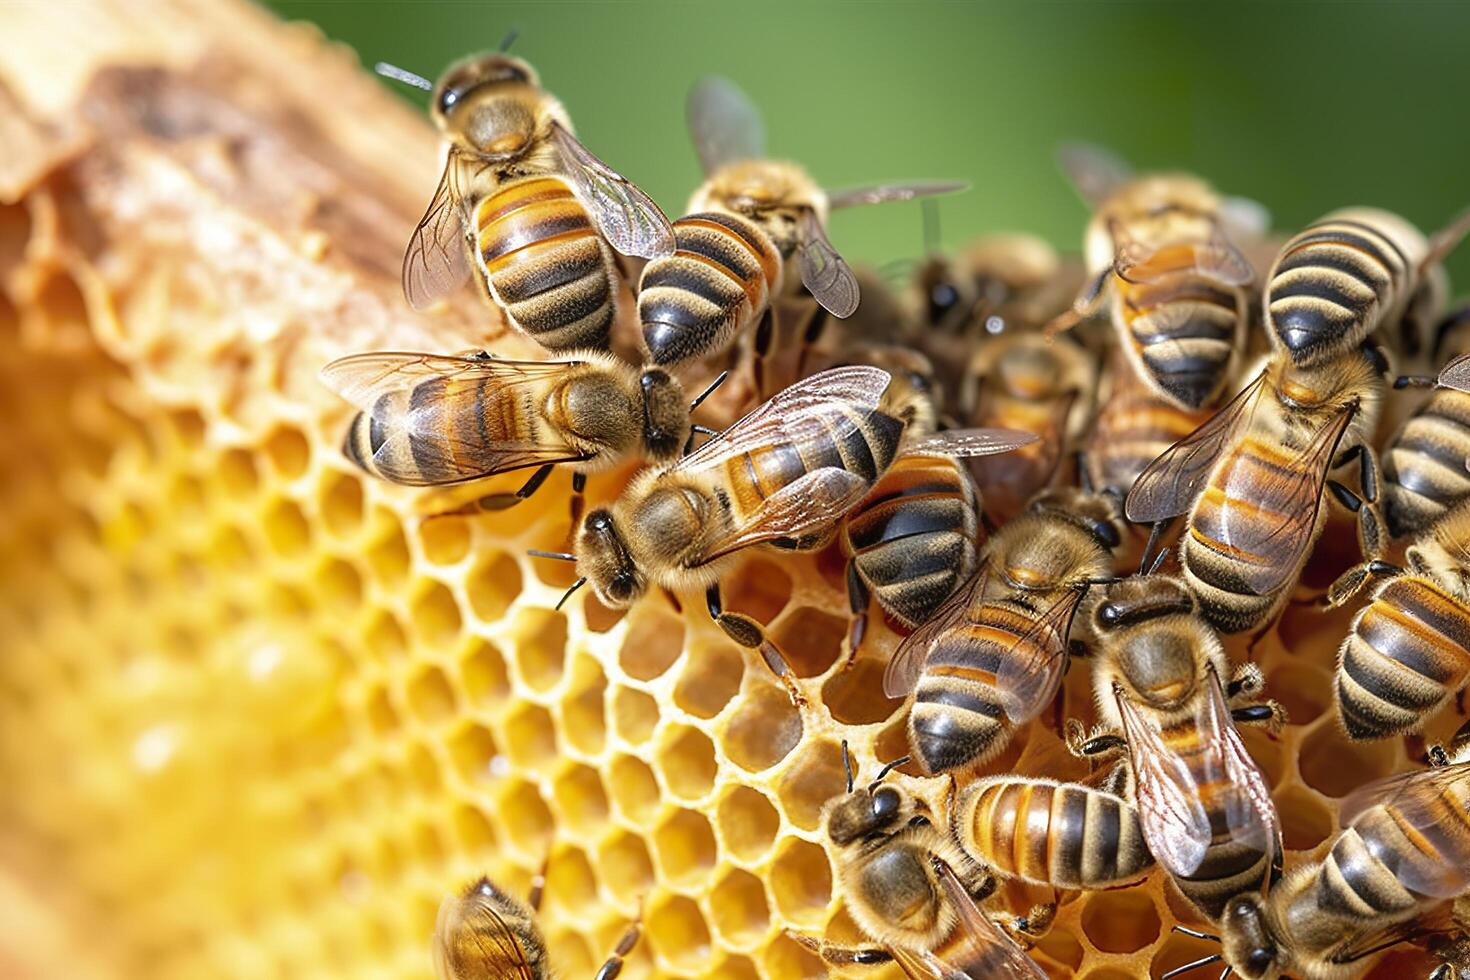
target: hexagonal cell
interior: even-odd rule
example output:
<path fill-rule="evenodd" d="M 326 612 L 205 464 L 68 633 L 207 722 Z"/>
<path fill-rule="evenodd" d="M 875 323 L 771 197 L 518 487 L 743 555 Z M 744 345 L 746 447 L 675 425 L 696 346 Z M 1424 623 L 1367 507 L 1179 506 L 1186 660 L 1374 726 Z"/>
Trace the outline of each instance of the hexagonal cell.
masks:
<path fill-rule="evenodd" d="M 376 522 L 382 524 L 384 529 L 367 550 L 366 555 L 373 573 L 385 587 L 391 589 L 401 584 L 409 572 L 411 561 L 411 555 L 400 523 L 392 513 L 382 508 L 377 508 L 375 512 Z"/>
<path fill-rule="evenodd" d="M 770 800 L 759 791 L 747 786 L 736 786 L 719 800 L 716 819 L 723 848 L 739 860 L 753 863 L 758 860 L 770 849 L 780 825 L 779 814 Z"/>
<path fill-rule="evenodd" d="M 400 723 L 398 713 L 393 704 L 389 692 L 384 688 L 378 687 L 371 692 L 365 701 L 365 712 L 370 728 L 379 735 L 385 735 L 396 731 Z"/>
<path fill-rule="evenodd" d="M 685 896 L 672 895 L 665 897 L 652 906 L 647 916 L 647 940 L 670 965 L 679 970 L 696 971 L 707 966 L 711 955 L 710 933 L 697 904 Z"/>
<path fill-rule="evenodd" d="M 419 521 L 416 531 L 423 555 L 430 563 L 441 566 L 456 565 L 467 556 L 470 548 L 472 536 L 467 521 L 447 516 Z"/>
<path fill-rule="evenodd" d="M 1278 786 L 1284 776 L 1286 767 L 1286 746 L 1279 737 L 1272 736 L 1262 725 L 1239 725 L 1238 730 L 1245 745 L 1252 758 L 1261 769 L 1268 786 Z"/>
<path fill-rule="evenodd" d="M 285 479 L 294 480 L 306 472 L 310 462 L 311 452 L 307 437 L 296 428 L 281 426 L 268 433 L 263 443 L 263 447 L 274 471 Z"/>
<path fill-rule="evenodd" d="M 478 639 L 473 642 L 460 663 L 460 672 L 466 693 L 472 703 L 487 704 L 497 703 L 509 695 L 511 690 L 507 668 L 504 658 L 496 646 L 488 641 Z"/>
<path fill-rule="evenodd" d="M 769 768 L 785 758 L 800 742 L 803 731 L 803 723 L 798 709 L 792 705 L 785 691 L 775 687 L 761 686 L 748 690 L 720 737 L 721 744 L 727 756 L 737 765 L 751 772 L 758 772 Z"/>
<path fill-rule="evenodd" d="M 739 691 L 744 672 L 744 654 L 732 644 L 720 643 L 712 646 L 701 645 L 692 647 L 673 693 L 675 704 L 683 710 L 696 717 L 708 719 L 719 713 Z"/>
<path fill-rule="evenodd" d="M 1137 980 L 1136 974 L 1130 972 L 1109 967 L 1105 967 L 1089 971 L 1080 978 L 1080 980 Z"/>
<path fill-rule="evenodd" d="M 635 757 L 624 755 L 616 755 L 609 766 L 606 785 L 620 811 L 631 821 L 637 824 L 644 824 L 657 813 L 661 800 L 661 794 L 653 772 L 645 763 Z"/>
<path fill-rule="evenodd" d="M 434 867 L 442 863 L 445 856 L 444 845 L 438 829 L 431 824 L 420 822 L 414 825 L 412 833 L 412 850 L 418 862 Z"/>
<path fill-rule="evenodd" d="M 554 687 L 562 678 L 565 664 L 568 631 L 566 617 L 560 613 L 541 609 L 526 609 L 517 617 L 514 629 L 516 658 L 520 676 L 532 689 L 544 692 Z"/>
<path fill-rule="evenodd" d="M 1033 955 L 1039 959 L 1043 957 L 1071 971 L 1076 971 L 1082 964 L 1085 952 L 1077 938 L 1068 930 L 1053 928 L 1037 941 Z M 1158 976 L 1152 972 L 1150 976 Z"/>
<path fill-rule="evenodd" d="M 656 700 L 650 695 L 635 689 L 619 686 L 613 694 L 613 718 L 615 730 L 625 740 L 634 744 L 641 744 L 651 737 L 659 719 L 659 709 Z"/>
<path fill-rule="evenodd" d="M 792 836 L 782 841 L 768 877 L 772 897 L 783 918 L 804 929 L 819 930 L 832 896 L 832 870 L 823 847 Z"/>
<path fill-rule="evenodd" d="M 1305 725 L 1321 715 L 1332 703 L 1332 676 L 1327 670 L 1307 664 L 1287 662 L 1270 671 L 1266 686 L 1266 695 L 1276 699 L 1287 712 L 1289 723 L 1297 725 Z"/>
<path fill-rule="evenodd" d="M 606 633 L 619 623 L 627 614 L 628 609 L 615 609 L 604 606 L 593 594 L 588 594 L 583 602 L 583 616 L 588 630 L 594 633 Z"/>
<path fill-rule="evenodd" d="M 659 677 L 671 667 L 681 654 L 684 641 L 684 625 L 682 621 L 663 611 L 646 604 L 630 612 L 627 630 L 619 656 L 619 662 L 625 672 L 635 679 L 647 681 Z"/>
<path fill-rule="evenodd" d="M 361 577 L 355 567 L 346 561 L 336 558 L 327 558 L 312 575 L 313 581 L 317 584 L 324 599 L 339 611 L 351 611 L 361 603 L 363 585 Z"/>
<path fill-rule="evenodd" d="M 716 845 L 711 827 L 703 815 L 694 810 L 678 809 L 654 830 L 653 841 L 663 879 L 668 882 L 690 885 L 701 883 L 716 863 Z"/>
<path fill-rule="evenodd" d="M 671 727 L 663 739 L 657 754 L 658 766 L 671 793 L 682 800 L 695 801 L 703 798 L 712 789 L 717 771 L 714 746 L 707 736 L 692 727 L 678 725 Z"/>
<path fill-rule="evenodd" d="M 798 677 L 811 677 L 821 675 L 831 668 L 841 655 L 847 632 L 847 620 L 814 607 L 801 605 L 784 618 L 772 633 L 772 638 Z"/>
<path fill-rule="evenodd" d="M 498 840 L 493 824 L 487 815 L 477 808 L 467 804 L 461 804 L 455 808 L 452 819 L 455 835 L 459 849 L 467 855 L 482 858 L 497 848 Z"/>
<path fill-rule="evenodd" d="M 1093 946 L 1102 951 L 1116 953 L 1131 953 L 1152 944 L 1158 937 L 1160 930 L 1160 920 L 1155 906 L 1148 894 L 1137 888 L 1089 893 L 1080 920 L 1082 929 Z"/>
<path fill-rule="evenodd" d="M 465 581 L 466 592 L 475 616 L 479 621 L 488 623 L 500 620 L 523 589 L 523 581 L 519 563 L 508 552 L 492 551 L 478 555 Z"/>
<path fill-rule="evenodd" d="M 305 516 L 296 502 L 285 498 L 277 498 L 267 507 L 262 515 L 262 523 L 267 541 L 273 551 L 282 556 L 295 556 L 306 550 L 310 543 L 310 528 Z"/>
<path fill-rule="evenodd" d="M 553 792 L 560 812 L 571 830 L 584 836 L 591 836 L 600 830 L 608 817 L 609 807 L 599 772 L 587 766 L 575 764 L 569 766 L 555 778 Z"/>
<path fill-rule="evenodd" d="M 319 513 L 329 532 L 334 536 L 343 537 L 355 534 L 361 526 L 364 506 L 361 478 L 337 471 L 328 471 L 322 478 L 319 494 Z"/>
<path fill-rule="evenodd" d="M 552 718 L 546 708 L 530 703 L 521 703 L 514 707 L 505 719 L 503 729 L 507 752 L 513 764 L 520 768 L 539 769 L 550 771 L 558 761 L 556 734 Z"/>
<path fill-rule="evenodd" d="M 571 929 L 564 929 L 547 935 L 548 950 L 558 971 L 557 976 L 574 977 L 592 976 L 594 971 L 600 966 L 600 962 L 586 938 L 578 932 Z"/>
<path fill-rule="evenodd" d="M 455 696 L 448 679 L 439 667 L 429 666 L 411 679 L 408 686 L 408 701 L 411 711 L 422 721 L 429 724 L 441 722 L 455 710 Z"/>
<path fill-rule="evenodd" d="M 227 495 L 239 499 L 251 498 L 256 492 L 259 484 L 254 458 L 247 451 L 240 449 L 231 449 L 221 453 L 214 470 L 214 474 Z"/>
<path fill-rule="evenodd" d="M 816 955 L 786 935 L 779 935 L 766 949 L 763 958 L 769 980 L 822 980 L 830 975 L 828 969 Z"/>
<path fill-rule="evenodd" d="M 376 612 L 363 627 L 363 639 L 366 646 L 379 661 L 385 662 L 402 657 L 406 651 L 408 642 L 406 633 L 393 614 L 384 609 Z"/>
<path fill-rule="evenodd" d="M 635 834 L 619 830 L 603 842 L 598 851 L 598 866 L 603 880 L 620 902 L 626 903 L 641 900 L 654 885 L 654 871 L 652 861 L 643 839 Z"/>
<path fill-rule="evenodd" d="M 585 912 L 595 907 L 598 901 L 598 891 L 597 878 L 584 852 L 577 847 L 564 847 L 557 850 L 548 865 L 546 877 L 546 893 L 549 900 L 559 907 L 575 912 Z"/>
<path fill-rule="evenodd" d="M 461 618 L 458 606 L 450 590 L 438 581 L 426 580 L 411 603 L 410 610 L 416 639 L 430 650 L 440 650 L 451 646 L 457 637 L 461 626 Z"/>
<path fill-rule="evenodd" d="M 788 604 L 792 590 L 792 580 L 787 571 L 778 564 L 760 557 L 752 557 L 722 581 L 722 598 L 727 609 L 744 613 L 763 623 L 770 623 Z"/>
<path fill-rule="evenodd" d="M 763 885 L 758 877 L 739 869 L 731 869 L 715 883 L 708 902 L 716 932 L 737 947 L 745 946 L 764 935 L 769 928 L 770 914 Z"/>
<path fill-rule="evenodd" d="M 887 664 L 875 658 L 864 657 L 849 662 L 848 668 L 837 673 L 825 683 L 822 689 L 822 700 L 837 721 L 851 725 L 862 725 L 880 722 L 890 717 L 902 707 L 902 699 L 890 699 L 884 693 L 882 678 Z"/>
<path fill-rule="evenodd" d="M 1284 847 L 1295 850 L 1308 850 L 1315 847 L 1329 836 L 1334 830 L 1334 816 L 1315 795 L 1295 785 L 1275 795 L 1280 820 Z"/>
<path fill-rule="evenodd" d="M 534 855 L 545 854 L 550 844 L 554 828 L 554 817 L 534 784 L 516 779 L 510 781 L 499 797 L 495 812 L 499 826 L 504 830 L 510 845 L 522 853 Z"/>
<path fill-rule="evenodd" d="M 594 658 L 583 655 L 574 662 L 571 689 L 562 703 L 561 710 L 562 730 L 569 744 L 578 751 L 589 756 L 600 754 L 607 738 L 604 711 L 607 682 L 600 665 Z"/>
<path fill-rule="evenodd" d="M 440 792 L 442 785 L 442 776 L 439 761 L 428 746 L 415 743 L 408 748 L 406 764 L 415 791 L 425 798 L 432 798 Z"/>
<path fill-rule="evenodd" d="M 472 723 L 448 738 L 447 746 L 456 770 L 466 782 L 471 783 L 494 778 L 505 774 L 506 760 L 501 754 L 494 737 L 487 727 Z"/>
<path fill-rule="evenodd" d="M 1358 787 L 1389 774 L 1395 761 L 1394 745 L 1391 741 L 1369 742 L 1350 742 L 1335 724 L 1321 724 L 1308 733 L 1300 744 L 1298 763 L 1302 778 L 1310 786 L 1327 796 L 1342 797 Z M 1344 759 L 1351 759 L 1353 764 L 1344 766 Z"/>
<path fill-rule="evenodd" d="M 825 740 L 802 748 L 800 755 L 783 776 L 776 788 L 782 808 L 789 820 L 804 830 L 816 830 L 820 825 L 821 810 L 827 802 L 845 790 L 846 776 L 839 745 Z"/>
<path fill-rule="evenodd" d="M 1170 931 L 1166 936 L 1165 940 L 1152 958 L 1149 975 L 1154 977 L 1161 976 L 1169 970 L 1178 968 L 1218 952 L 1220 947 L 1213 942 Z"/>

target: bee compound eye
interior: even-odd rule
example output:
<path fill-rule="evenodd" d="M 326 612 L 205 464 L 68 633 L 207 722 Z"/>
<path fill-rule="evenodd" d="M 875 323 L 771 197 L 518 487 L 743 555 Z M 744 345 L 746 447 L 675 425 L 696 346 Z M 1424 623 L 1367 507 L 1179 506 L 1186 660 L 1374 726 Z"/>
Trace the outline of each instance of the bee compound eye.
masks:
<path fill-rule="evenodd" d="M 897 792 L 888 788 L 877 790 L 872 799 L 872 812 L 874 817 L 885 822 L 890 821 L 896 817 L 900 808 L 900 798 Z"/>
<path fill-rule="evenodd" d="M 1113 603 L 1106 603 L 1099 607 L 1098 614 L 1099 619 L 1104 625 L 1111 626 L 1117 625 L 1122 617 L 1121 610 Z"/>

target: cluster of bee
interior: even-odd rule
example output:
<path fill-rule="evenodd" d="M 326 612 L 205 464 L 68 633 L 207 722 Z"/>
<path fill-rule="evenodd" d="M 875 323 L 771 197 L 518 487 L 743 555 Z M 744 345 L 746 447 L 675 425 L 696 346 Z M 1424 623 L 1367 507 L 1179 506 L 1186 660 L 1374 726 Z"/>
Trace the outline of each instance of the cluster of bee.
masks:
<path fill-rule="evenodd" d="M 1373 953 L 1401 940 L 1423 940 L 1443 957 L 1436 980 L 1470 968 L 1470 725 L 1424 769 L 1364 787 L 1345 800 L 1326 858 L 1282 873 L 1281 819 L 1237 726 L 1284 723 L 1254 663 L 1231 665 L 1220 635 L 1263 632 L 1288 602 L 1335 501 L 1354 516 L 1362 559 L 1333 582 L 1323 602 L 1339 606 L 1376 583 L 1341 646 L 1335 701 L 1348 737 L 1373 740 L 1417 731 L 1470 680 L 1470 358 L 1389 383 L 1390 366 L 1424 369 L 1454 353 L 1470 314 L 1442 315 L 1447 289 L 1440 261 L 1470 228 L 1466 217 L 1431 238 L 1384 210 L 1345 208 L 1284 241 L 1272 240 L 1265 210 L 1184 174 L 1137 175 L 1101 149 L 1067 147 L 1061 164 L 1093 211 L 1079 264 L 1029 236 L 994 236 L 955 256 L 917 262 L 902 294 L 846 265 L 823 230 L 830 209 L 960 190 L 932 181 L 825 192 L 798 166 L 767 158 L 759 115 L 734 84 L 711 78 L 693 88 L 688 123 L 707 177 L 678 221 L 575 140 L 568 117 L 529 65 L 500 51 L 455 64 L 436 84 L 394 68 L 391 75 L 426 89 L 447 149 L 443 179 L 404 256 L 403 285 L 410 304 L 427 307 L 472 278 L 509 323 L 550 352 L 549 360 L 511 361 L 491 354 L 363 353 L 327 365 L 324 379 L 358 408 L 344 450 L 364 470 L 391 483 L 439 487 L 531 468 L 519 491 L 482 496 L 464 512 L 508 508 L 532 495 L 557 465 L 573 467 L 572 551 L 540 555 L 571 560 L 602 604 L 621 609 L 654 593 L 703 589 L 709 615 L 737 644 L 757 652 L 801 706 L 807 701 L 781 650 L 755 619 L 724 609 L 719 577 L 749 547 L 806 552 L 836 542 L 846 560 L 852 657 L 864 643 L 872 603 L 906 634 L 886 666 L 886 694 L 906 699 L 911 760 L 928 776 L 949 779 L 948 811 L 936 813 L 885 776 L 909 758 L 891 761 L 863 788 L 847 755 L 847 791 L 828 803 L 821 826 L 840 855 L 838 884 L 866 945 L 795 937 L 833 966 L 896 962 L 912 978 L 1045 977 L 1024 948 L 1050 924 L 1051 905 L 1015 917 L 982 909 L 1001 878 L 1064 889 L 1109 889 L 1161 869 L 1215 929 L 1221 952 L 1169 974 L 1216 962 L 1247 978 L 1355 976 Z M 442 906 L 434 957 L 445 980 L 549 976 L 546 951 L 529 907 L 483 879 Z M 979 772 L 1055 700 L 1071 657 L 1088 657 L 1101 724 L 1065 723 L 1067 748 L 1095 764 L 1084 783 Z M 749 386 L 748 411 L 719 432 L 691 420 L 708 393 L 735 375 Z M 648 464 L 610 505 L 583 514 L 585 475 L 637 457 Z M 1375 436 L 1392 387 L 1434 388 L 1386 443 L 1381 471 Z M 635 355 L 618 354 L 619 297 L 638 261 Z M 597 976 L 611 980 L 640 936 L 635 922 Z M 1387 561 L 1393 538 L 1409 540 L 1404 568 Z"/>

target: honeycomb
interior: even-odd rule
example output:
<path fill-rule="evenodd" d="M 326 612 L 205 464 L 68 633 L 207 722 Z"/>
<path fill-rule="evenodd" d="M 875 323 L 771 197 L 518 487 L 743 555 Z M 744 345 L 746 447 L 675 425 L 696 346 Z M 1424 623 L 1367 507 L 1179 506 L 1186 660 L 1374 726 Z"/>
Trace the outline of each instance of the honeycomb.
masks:
<path fill-rule="evenodd" d="M 586 595 L 555 611 L 571 571 L 524 554 L 566 543 L 569 476 L 561 472 L 529 503 L 503 514 L 424 519 L 454 502 L 366 480 L 338 452 L 346 412 L 314 377 L 330 357 L 362 348 L 512 349 L 472 303 L 436 320 L 409 315 L 398 296 L 397 256 L 434 170 L 431 132 L 316 37 L 240 5 L 150 4 L 151 27 L 136 27 L 126 5 L 97 8 L 98 29 L 79 54 L 15 44 L 0 61 L 11 105 L 42 108 L 8 120 L 25 155 L 0 170 L 0 404 L 7 444 L 0 465 L 0 879 L 0 975 L 23 977 L 429 977 L 428 943 L 441 897 L 481 873 L 522 894 L 544 859 L 549 873 L 541 922 L 563 977 L 588 977 L 640 908 L 647 928 L 626 976 L 789 979 L 826 973 L 787 930 L 858 940 L 833 884 L 836 855 L 818 831 L 820 807 L 843 787 L 842 739 L 866 770 L 906 752 L 900 705 L 881 696 L 881 672 L 898 636 L 875 620 L 861 656 L 845 670 L 839 657 L 846 626 L 841 556 L 750 557 L 727 580 L 727 605 L 770 625 L 812 703 L 799 712 L 757 659 L 728 642 L 696 603 L 652 598 L 622 615 Z M 1290 865 L 1322 856 L 1342 795 L 1421 756 L 1422 740 L 1349 746 L 1330 715 L 1330 666 L 1352 610 L 1324 614 L 1311 603 L 1347 556 L 1328 556 L 1257 656 L 1292 720 L 1280 737 L 1244 736 L 1278 795 Z M 1052 976 L 1108 980 L 1154 975 L 1209 951 L 1169 927 L 1199 921 L 1157 874 L 1128 889 L 1061 896 L 1059 918 L 1032 953 Z M 1066 716 L 1094 720 L 1085 663 L 1076 664 L 1059 702 L 988 769 L 1084 777 L 1056 734 Z M 366 132 L 322 113 L 310 94 L 325 83 L 373 123 Z M 1412 950 L 1392 951 L 1375 975 L 1400 976 L 1426 962 Z M 161 49 L 164 32 L 171 57 L 144 67 L 83 71 Z M 997 900 L 1020 912 L 1050 893 L 1007 885 Z M 945 787 L 902 772 L 894 777 L 939 808 Z M 614 497 L 627 472 L 592 478 L 591 502 Z M 38 6 L 16 21 L 64 16 Z M 1458 722 L 1447 716 L 1427 736 L 1445 736 Z"/>

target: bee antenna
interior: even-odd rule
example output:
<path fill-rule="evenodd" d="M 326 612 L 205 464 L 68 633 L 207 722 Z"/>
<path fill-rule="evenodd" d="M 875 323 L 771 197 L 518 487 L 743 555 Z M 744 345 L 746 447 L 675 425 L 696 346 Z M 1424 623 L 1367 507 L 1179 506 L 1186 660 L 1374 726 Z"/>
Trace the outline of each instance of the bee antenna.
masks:
<path fill-rule="evenodd" d="M 1215 962 L 1220 962 L 1223 958 L 1222 954 L 1216 953 L 1168 971 L 1160 975 L 1159 980 L 1167 980 Z"/>
<path fill-rule="evenodd" d="M 727 379 L 729 371 L 724 369 L 691 403 L 688 409 L 691 413 Z"/>
<path fill-rule="evenodd" d="M 1180 925 L 1174 925 L 1172 931 L 1180 933 L 1194 938 L 1201 939 L 1218 943 L 1221 939 L 1218 935 L 1207 933 Z"/>
<path fill-rule="evenodd" d="M 846 783 L 847 791 L 850 795 L 854 791 L 855 773 L 852 764 L 848 744 L 844 738 L 841 743 L 844 768 L 846 775 Z"/>
<path fill-rule="evenodd" d="M 911 760 L 910 756 L 906 755 L 891 761 L 880 770 L 870 786 L 876 786 L 893 770 L 898 767 L 907 763 Z"/>
<path fill-rule="evenodd" d="M 1147 570 L 1146 574 L 1151 575 L 1155 573 L 1169 554 L 1170 548 L 1166 547 L 1157 554 Z"/>
<path fill-rule="evenodd" d="M 1138 573 L 1140 576 L 1151 573 L 1152 569 L 1148 567 L 1149 557 L 1163 532 L 1164 522 L 1160 521 L 1152 525 L 1149 536 L 1141 557 Z M 1149 568 L 1149 572 L 1145 572 L 1145 568 Z"/>
<path fill-rule="evenodd" d="M 569 598 L 581 588 L 587 581 L 587 576 L 582 576 L 577 579 L 567 590 L 555 606 L 555 610 L 559 611 Z"/>
<path fill-rule="evenodd" d="M 425 91 L 432 91 L 434 84 L 422 76 L 386 62 L 377 62 L 374 67 L 374 71 L 379 75 Z"/>
<path fill-rule="evenodd" d="M 1233 965 L 1227 965 L 1217 980 L 1226 980 L 1233 972 Z"/>
<path fill-rule="evenodd" d="M 512 27 L 503 38 L 498 48 L 499 53 L 506 53 L 518 38 L 520 31 L 519 27 Z"/>
<path fill-rule="evenodd" d="M 533 557 L 543 558 L 562 561 L 573 562 L 577 560 L 576 555 L 568 552 L 555 552 L 536 549 L 528 549 L 527 554 Z"/>

